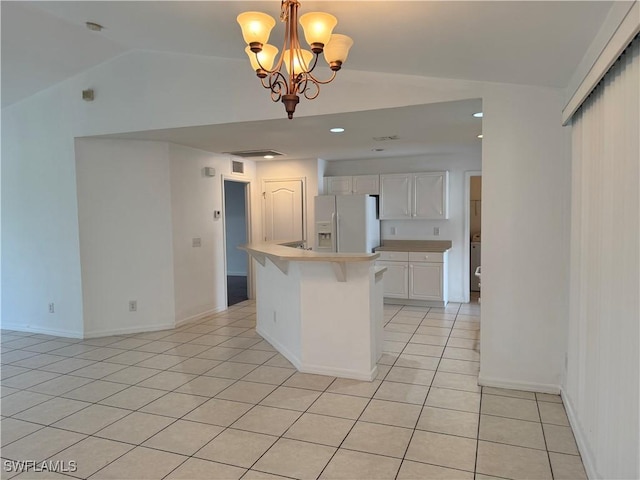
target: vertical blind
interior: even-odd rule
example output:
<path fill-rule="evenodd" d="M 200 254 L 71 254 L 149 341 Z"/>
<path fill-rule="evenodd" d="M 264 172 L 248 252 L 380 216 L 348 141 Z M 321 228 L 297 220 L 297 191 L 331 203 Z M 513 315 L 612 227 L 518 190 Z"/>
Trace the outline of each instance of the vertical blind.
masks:
<path fill-rule="evenodd" d="M 578 425 L 574 425 L 588 472 L 601 478 L 640 478 L 639 388 L 640 290 L 640 147 L 640 39 L 636 37 L 581 106 L 572 119 L 571 309 L 566 392 Z"/>

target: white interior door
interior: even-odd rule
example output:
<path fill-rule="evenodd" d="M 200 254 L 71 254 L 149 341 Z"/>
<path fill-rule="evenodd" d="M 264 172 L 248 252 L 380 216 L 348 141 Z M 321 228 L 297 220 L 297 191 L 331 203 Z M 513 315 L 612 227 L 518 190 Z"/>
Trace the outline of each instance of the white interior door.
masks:
<path fill-rule="evenodd" d="M 296 180 L 265 180 L 263 196 L 264 200 L 264 241 L 291 242 L 304 240 L 303 182 L 300 178 Z"/>

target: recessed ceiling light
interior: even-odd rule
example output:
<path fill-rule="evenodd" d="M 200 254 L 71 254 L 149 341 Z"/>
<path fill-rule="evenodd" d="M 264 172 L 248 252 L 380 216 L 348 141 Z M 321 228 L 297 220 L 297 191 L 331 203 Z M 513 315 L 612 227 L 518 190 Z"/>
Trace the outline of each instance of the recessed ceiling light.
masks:
<path fill-rule="evenodd" d="M 86 22 L 86 27 L 91 30 L 94 31 L 100 31 L 104 28 L 102 25 L 92 22 Z"/>
<path fill-rule="evenodd" d="M 477 138 L 482 139 L 483 138 L 483 134 L 479 134 L 478 136 L 477 134 Z"/>
<path fill-rule="evenodd" d="M 345 131 L 345 129 L 341 127 L 333 127 L 335 128 L 331 128 L 330 131 L 332 133 L 341 133 Z"/>
<path fill-rule="evenodd" d="M 483 112 L 476 112 L 475 114 L 474 112 L 472 116 L 476 118 L 483 118 Z"/>
<path fill-rule="evenodd" d="M 271 159 L 276 158 L 272 155 L 264 155 L 264 157 L 262 158 L 267 159 Z"/>

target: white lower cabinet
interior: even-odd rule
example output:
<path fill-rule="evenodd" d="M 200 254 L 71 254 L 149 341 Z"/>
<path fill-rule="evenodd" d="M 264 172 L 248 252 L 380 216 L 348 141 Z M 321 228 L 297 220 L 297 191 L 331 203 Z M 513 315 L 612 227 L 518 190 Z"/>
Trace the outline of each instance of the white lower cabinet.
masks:
<path fill-rule="evenodd" d="M 443 264 L 429 263 L 409 263 L 409 298 L 421 300 L 443 300 Z"/>
<path fill-rule="evenodd" d="M 407 262 L 383 261 L 378 261 L 377 265 L 388 267 L 383 278 L 384 289 L 384 298 L 408 298 L 409 287 L 407 271 L 408 270 L 408 266 Z"/>
<path fill-rule="evenodd" d="M 424 252 L 400 252 L 382 251 L 377 264 L 388 268 L 384 278 L 384 297 L 393 301 L 388 303 L 404 303 L 418 305 L 425 302 L 447 305 L 448 300 L 447 289 L 447 252 L 442 253 Z"/>

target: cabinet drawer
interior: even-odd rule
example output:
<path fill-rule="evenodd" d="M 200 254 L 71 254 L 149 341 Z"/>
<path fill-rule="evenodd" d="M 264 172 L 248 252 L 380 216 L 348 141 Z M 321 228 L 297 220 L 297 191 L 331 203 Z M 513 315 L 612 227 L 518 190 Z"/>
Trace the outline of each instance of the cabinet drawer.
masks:
<path fill-rule="evenodd" d="M 380 254 L 379 260 L 388 261 L 402 261 L 406 262 L 409 261 L 409 252 L 404 252 L 382 251 L 378 251 L 380 252 L 375 252 Z"/>
<path fill-rule="evenodd" d="M 409 252 L 409 262 L 420 262 L 439 263 L 443 263 L 443 253 L 427 252 Z"/>

